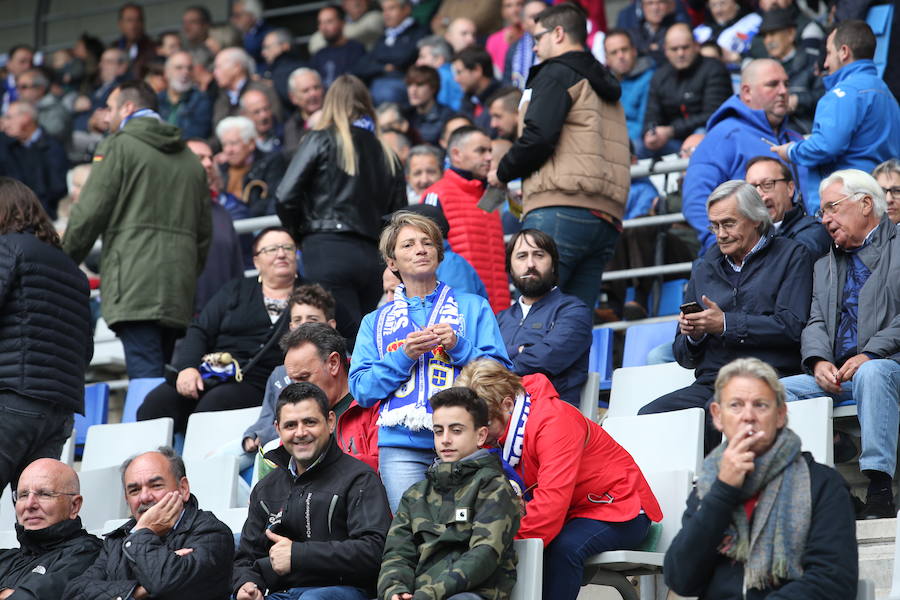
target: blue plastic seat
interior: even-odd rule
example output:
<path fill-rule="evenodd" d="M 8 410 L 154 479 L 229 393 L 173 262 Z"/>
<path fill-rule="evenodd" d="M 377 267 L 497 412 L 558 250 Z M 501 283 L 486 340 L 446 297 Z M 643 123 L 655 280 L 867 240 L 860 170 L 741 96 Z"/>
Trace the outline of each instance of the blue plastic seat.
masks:
<path fill-rule="evenodd" d="M 161 376 L 156 378 L 136 378 L 129 381 L 124 405 L 121 423 L 127 423 L 136 422 L 136 415 L 137 411 L 147 394 L 165 381 Z"/>
<path fill-rule="evenodd" d="M 684 301 L 684 290 L 688 280 L 684 278 L 663 282 L 661 286 L 661 298 L 657 312 L 651 315 L 654 302 L 654 294 L 650 294 L 647 300 L 647 308 L 649 316 L 662 316 L 677 315 L 680 311 L 680 306 Z M 632 301 L 635 299 L 635 291 L 633 287 L 629 287 L 626 291 L 625 302 Z"/>
<path fill-rule="evenodd" d="M 876 48 L 873 60 L 876 66 L 879 77 L 883 77 L 884 71 L 886 67 L 888 59 L 894 7 L 893 3 L 887 3 L 874 6 L 869 9 L 866 20 L 876 38 Z"/>
<path fill-rule="evenodd" d="M 592 330 L 593 338 L 589 358 L 589 372 L 599 373 L 601 377 L 600 390 L 609 390 L 611 387 L 612 367 L 613 349 L 613 330 L 606 328 L 595 328 Z"/>
<path fill-rule="evenodd" d="M 630 326 L 626 331 L 622 367 L 628 367 L 643 366 L 647 365 L 647 354 L 653 349 L 665 343 L 671 343 L 674 339 L 677 328 L 677 320 L 658 323 L 649 323 Z"/>
<path fill-rule="evenodd" d="M 84 416 L 78 414 L 74 414 L 74 426 L 76 433 L 76 456 L 80 458 L 83 450 L 88 428 L 93 425 L 104 424 L 108 422 L 109 387 L 105 382 L 85 386 L 84 408 Z"/>

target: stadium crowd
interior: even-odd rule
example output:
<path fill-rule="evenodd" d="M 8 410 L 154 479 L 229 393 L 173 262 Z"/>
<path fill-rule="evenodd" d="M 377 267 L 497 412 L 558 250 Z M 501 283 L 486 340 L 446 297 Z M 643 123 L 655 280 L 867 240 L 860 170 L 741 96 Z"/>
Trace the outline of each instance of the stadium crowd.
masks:
<path fill-rule="evenodd" d="M 123 4 L 116 15 L 120 36 L 108 45 L 85 32 L 71 48 L 43 54 L 24 44 L 9 49 L 3 71 L 0 146 L 0 407 L 7 440 L 0 454 L 0 486 L 12 486 L 20 548 L 0 553 L 0 598 L 316 600 L 504 600 L 516 582 L 513 539 L 540 538 L 544 545 L 543 598 L 577 598 L 587 557 L 608 550 L 637 548 L 663 514 L 653 491 L 629 453 L 577 408 L 586 379 L 594 322 L 648 316 L 648 286 L 637 284 L 633 299 L 601 279 L 609 265 L 657 265 L 656 237 L 623 229 L 624 220 L 681 210 L 687 224 L 672 227 L 664 261 L 694 260 L 674 340 L 653 351 L 696 371 L 694 384 L 646 403 L 641 415 L 700 406 L 706 413 L 705 460 L 664 568 L 671 589 L 703 598 L 853 598 L 858 578 L 854 519 L 893 518 L 900 398 L 900 107 L 874 59 L 879 41 L 864 19 L 869 2 L 840 0 L 631 0 L 608 27 L 603 0 L 346 0 L 320 8 L 307 56 L 294 46 L 296 32 L 267 24 L 260 0 L 235 0 L 227 23 L 215 23 L 202 4 L 184 9 L 181 30 L 148 36 L 141 4 Z M 244 469 L 262 468 L 239 539 L 192 495 L 183 460 L 168 446 L 133 457 L 122 465 L 122 486 L 132 519 L 99 540 L 82 529 L 78 473 L 56 460 L 84 404 L 82 391 L 98 311 L 122 343 L 129 379 L 167 377 L 146 396 L 137 419 L 171 418 L 181 434 L 191 413 L 262 406 L 260 417 L 230 449 Z M 835 470 L 812 461 L 787 423 L 785 402 L 822 396 L 858 404 L 860 434 L 835 434 L 836 461 L 856 459 L 869 484 L 863 500 L 852 498 Z M 629 174 L 632 163 L 675 155 L 691 159 L 675 193 Z M 276 214 L 282 225 L 238 236 L 233 221 Z"/>

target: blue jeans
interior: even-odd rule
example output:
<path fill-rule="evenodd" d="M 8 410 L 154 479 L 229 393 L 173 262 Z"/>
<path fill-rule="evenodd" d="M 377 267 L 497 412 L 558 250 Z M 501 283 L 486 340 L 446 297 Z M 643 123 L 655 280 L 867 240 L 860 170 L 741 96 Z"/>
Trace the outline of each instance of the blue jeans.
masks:
<path fill-rule="evenodd" d="M 886 473 L 892 477 L 895 471 L 898 435 L 900 424 L 900 364 L 890 359 L 875 359 L 863 363 L 850 381 L 841 385 L 842 393 L 830 394 L 823 391 L 811 375 L 799 375 L 783 378 L 782 382 L 785 387 L 787 401 L 791 401 L 824 396 L 828 396 L 839 402 L 855 399 L 861 428 L 861 452 L 859 463 L 861 470 L 876 470 Z"/>
<path fill-rule="evenodd" d="M 662 364 L 677 361 L 674 355 L 673 342 L 666 342 L 650 350 L 647 356 L 647 364 L 649 365 Z"/>
<path fill-rule="evenodd" d="M 283 592 L 272 593 L 266 596 L 267 600 L 368 600 L 368 596 L 366 592 L 359 588 L 347 586 L 330 586 L 326 587 L 304 587 L 292 588 Z"/>
<path fill-rule="evenodd" d="M 391 511 L 395 513 L 404 492 L 411 486 L 424 479 L 425 472 L 434 462 L 436 455 L 432 450 L 392 447 L 379 447 L 379 472 L 386 491 Z"/>
<path fill-rule="evenodd" d="M 585 559 L 596 554 L 611 550 L 632 549 L 638 546 L 645 537 L 650 526 L 650 519 L 643 513 L 631 520 L 620 523 L 600 521 L 586 518 L 575 518 L 567 522 L 559 533 L 545 549 L 543 575 L 543 598 L 558 600 L 576 600 L 581 587 Z"/>
<path fill-rule="evenodd" d="M 129 379 L 156 377 L 165 377 L 164 366 L 171 360 L 176 340 L 183 332 L 178 330 L 162 326 L 156 321 L 131 321 L 116 323 L 112 328 L 122 343 L 125 356 L 126 368 Z"/>
<path fill-rule="evenodd" d="M 595 305 L 600 290 L 603 271 L 612 256 L 619 234 L 615 227 L 605 220 L 595 216 L 588 209 L 572 207 L 555 206 L 532 210 L 524 217 L 523 228 L 538 229 L 553 237 L 557 245 L 559 254 L 559 285 L 563 292 L 576 296 L 592 309 Z"/>

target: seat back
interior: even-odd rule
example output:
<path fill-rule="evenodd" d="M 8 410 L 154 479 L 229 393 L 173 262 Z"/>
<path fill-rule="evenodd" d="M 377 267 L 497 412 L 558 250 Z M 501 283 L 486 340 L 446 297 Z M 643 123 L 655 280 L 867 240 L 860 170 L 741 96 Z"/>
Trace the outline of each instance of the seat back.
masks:
<path fill-rule="evenodd" d="M 626 367 L 643 366 L 647 364 L 647 355 L 653 349 L 665 343 L 671 343 L 674 339 L 677 328 L 677 321 L 664 321 L 666 322 L 649 323 L 633 325 L 626 330 L 622 366 Z"/>
<path fill-rule="evenodd" d="M 663 395 L 689 385 L 695 380 L 693 371 L 683 368 L 677 363 L 665 363 L 665 364 L 631 367 L 616 369 L 613 374 L 610 398 L 610 406 L 606 416 L 635 416 L 642 407 Z"/>
<path fill-rule="evenodd" d="M 891 2 L 870 7 L 865 20 L 872 30 L 876 40 L 876 45 L 875 54 L 872 59 L 876 66 L 879 77 L 883 77 L 884 71 L 886 67 L 889 55 L 889 49 L 891 41 L 891 34 L 893 19 L 893 13 L 896 8 Z"/>
<path fill-rule="evenodd" d="M 169 446 L 172 442 L 173 418 L 167 417 L 131 423 L 96 425 L 89 428 L 82 461 L 82 470 L 100 469 L 106 467 L 119 467 L 126 459 L 139 453 L 154 450 L 161 446 Z"/>
<path fill-rule="evenodd" d="M 159 377 L 153 377 L 149 378 L 137 378 L 129 380 L 123 411 L 121 422 L 126 423 L 135 422 L 138 409 L 149 392 L 165 382 L 165 378 Z"/>
<path fill-rule="evenodd" d="M 810 452 L 816 461 L 830 466 L 834 466 L 833 453 L 833 428 L 832 413 L 833 399 L 824 396 L 815 398 L 787 402 L 788 418 L 788 427 L 792 430 L 801 438 L 803 450 Z"/>
<path fill-rule="evenodd" d="M 74 466 L 75 452 L 75 443 L 76 435 L 74 429 L 72 433 L 65 443 L 62 449 L 59 460 L 64 463 L 70 466 Z"/>
<path fill-rule="evenodd" d="M 118 466 L 108 466 L 103 468 L 80 470 L 79 475 L 81 494 L 84 499 L 79 515 L 85 529 L 91 530 L 101 529 L 110 519 L 124 519 L 129 517 L 129 511 L 125 500 L 120 471 Z"/>
<path fill-rule="evenodd" d="M 80 456 L 85 444 L 88 429 L 92 426 L 107 423 L 108 416 L 109 386 L 105 383 L 98 383 L 85 386 L 84 404 L 85 408 L 84 415 L 74 414 L 74 426 L 76 438 L 76 453 Z"/>
<path fill-rule="evenodd" d="M 225 411 L 194 413 L 189 417 L 185 436 L 184 446 L 182 454 L 185 459 L 202 459 L 210 457 L 218 453 L 224 446 L 239 443 L 246 429 L 258 419 L 262 407 L 253 407 L 249 408 Z"/>
<path fill-rule="evenodd" d="M 613 348 L 613 336 L 614 332 L 608 328 L 597 327 L 592 330 L 592 343 L 589 356 L 589 365 L 588 372 L 600 373 L 600 389 L 610 389 L 612 370 Z"/>
<path fill-rule="evenodd" d="M 16 522 L 15 508 L 12 499 L 11 487 L 8 484 L 3 490 L 0 496 L 0 530 L 14 530 Z"/>
<path fill-rule="evenodd" d="M 666 316 L 679 314 L 681 305 L 684 301 L 684 290 L 689 280 L 683 278 L 664 282 L 661 287 L 660 300 L 659 305 L 653 316 Z M 649 308 L 652 310 L 655 299 L 648 299 Z"/>
<path fill-rule="evenodd" d="M 543 540 L 531 538 L 513 541 L 517 556 L 517 568 L 516 583 L 511 592 L 510 600 L 541 600 L 542 594 L 543 552 Z"/>
<path fill-rule="evenodd" d="M 236 504 L 237 492 L 239 475 L 238 460 L 235 456 L 222 455 L 204 459 L 185 459 L 186 474 L 190 483 L 191 491 L 197 498 L 200 506 L 206 510 L 216 511 L 233 508 Z"/>
<path fill-rule="evenodd" d="M 662 530 L 654 552 L 665 553 L 681 527 L 681 523 L 687 500 L 692 490 L 693 484 L 693 472 L 688 470 L 677 470 L 673 471 L 645 471 L 644 474 L 663 512 Z"/>
<path fill-rule="evenodd" d="M 603 427 L 634 459 L 644 473 L 681 470 L 699 472 L 703 459 L 703 446 L 705 411 L 699 407 L 669 412 L 646 415 L 619 417 L 609 417 L 603 421 Z"/>
<path fill-rule="evenodd" d="M 216 517 L 230 528 L 233 534 L 240 534 L 248 515 L 248 507 L 239 507 L 237 508 L 233 508 L 217 510 L 214 511 Z"/>
<path fill-rule="evenodd" d="M 0 548 L 5 549 L 9 549 L 18 548 L 20 545 L 17 536 L 17 532 L 14 530 L 0 530 Z"/>
<path fill-rule="evenodd" d="M 599 407 L 600 373 L 589 372 L 587 380 L 582 388 L 580 399 L 580 410 L 585 417 L 592 421 L 597 422 L 599 414 Z"/>

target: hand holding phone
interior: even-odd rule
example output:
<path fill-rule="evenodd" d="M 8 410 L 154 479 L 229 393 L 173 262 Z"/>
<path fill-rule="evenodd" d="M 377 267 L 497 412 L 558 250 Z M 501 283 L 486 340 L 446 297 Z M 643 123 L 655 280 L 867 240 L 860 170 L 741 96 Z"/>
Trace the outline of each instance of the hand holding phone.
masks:
<path fill-rule="evenodd" d="M 680 305 L 680 311 L 684 314 L 690 314 L 700 312 L 704 310 L 699 303 L 695 302 L 688 302 Z"/>

